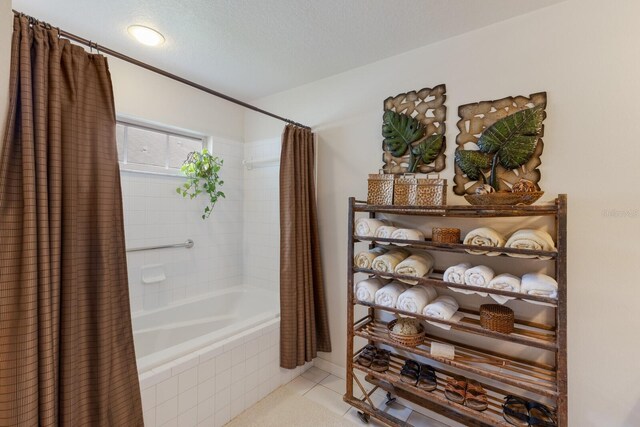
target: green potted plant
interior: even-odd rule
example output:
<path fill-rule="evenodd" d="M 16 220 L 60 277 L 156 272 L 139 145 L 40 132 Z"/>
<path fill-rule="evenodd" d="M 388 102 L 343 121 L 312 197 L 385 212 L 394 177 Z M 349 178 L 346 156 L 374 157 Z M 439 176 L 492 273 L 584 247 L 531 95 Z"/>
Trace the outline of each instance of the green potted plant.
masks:
<path fill-rule="evenodd" d="M 219 198 L 225 198 L 225 194 L 219 189 L 225 182 L 220 178 L 219 173 L 223 164 L 223 159 L 211 155 L 206 148 L 199 152 L 191 152 L 181 167 L 181 171 L 187 178 L 187 182 L 176 189 L 176 192 L 184 197 L 195 198 L 201 194 L 206 193 L 209 199 L 202 216 L 202 220 L 208 218 Z"/>

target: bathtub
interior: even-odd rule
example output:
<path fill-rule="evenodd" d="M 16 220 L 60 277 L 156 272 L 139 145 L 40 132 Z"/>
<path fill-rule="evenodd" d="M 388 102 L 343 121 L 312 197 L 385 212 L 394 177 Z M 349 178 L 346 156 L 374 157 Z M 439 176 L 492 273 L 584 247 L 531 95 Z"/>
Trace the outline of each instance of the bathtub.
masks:
<path fill-rule="evenodd" d="M 279 317 L 279 299 L 277 293 L 258 288 L 236 287 L 201 296 L 163 308 L 138 314 L 132 317 L 135 348 L 139 373 L 144 373 L 158 366 L 199 350 L 209 345 L 229 338 L 241 332 Z"/>

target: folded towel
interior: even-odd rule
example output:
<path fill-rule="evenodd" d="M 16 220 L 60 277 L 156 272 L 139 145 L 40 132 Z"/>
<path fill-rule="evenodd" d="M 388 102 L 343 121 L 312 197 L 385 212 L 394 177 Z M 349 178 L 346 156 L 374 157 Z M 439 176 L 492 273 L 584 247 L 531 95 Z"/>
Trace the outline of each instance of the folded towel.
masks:
<path fill-rule="evenodd" d="M 415 229 L 402 229 L 402 228 L 394 231 L 392 235 L 392 239 L 405 240 L 411 240 L 424 241 L 425 237 L 423 233 L 419 230 Z M 402 246 L 407 244 L 399 243 L 395 243 Z"/>
<path fill-rule="evenodd" d="M 521 286 L 521 280 L 519 277 L 506 273 L 495 276 L 486 287 L 489 289 L 495 289 L 513 292 L 520 292 Z M 508 301 L 515 298 L 506 296 L 490 294 L 493 299 L 500 304 L 504 304 Z"/>
<path fill-rule="evenodd" d="M 465 271 L 471 268 L 471 264 L 466 262 L 462 263 L 448 267 L 445 271 L 443 275 L 443 280 L 447 282 L 458 284 L 464 284 L 464 275 Z"/>
<path fill-rule="evenodd" d="M 356 284 L 354 288 L 355 295 L 357 300 L 364 302 L 370 303 L 374 303 L 375 297 L 376 292 L 386 285 L 389 281 L 384 279 L 372 277 L 361 281 Z"/>
<path fill-rule="evenodd" d="M 388 249 L 377 247 L 367 251 L 363 251 L 357 254 L 354 258 L 354 263 L 357 268 L 370 269 L 373 261 L 375 258 L 386 253 Z"/>
<path fill-rule="evenodd" d="M 355 235 L 363 237 L 374 237 L 376 230 L 381 227 L 387 224 L 381 220 L 370 218 L 359 218 L 355 224 Z"/>
<path fill-rule="evenodd" d="M 456 312 L 448 321 L 452 323 L 457 323 L 465 317 L 464 313 L 458 312 Z M 428 321 L 426 322 L 432 325 L 445 330 L 450 330 L 452 326 L 448 324 L 444 324 L 432 321 Z"/>
<path fill-rule="evenodd" d="M 458 323 L 464 316 L 462 313 L 458 313 L 459 306 L 457 302 L 452 296 L 443 295 L 438 297 L 423 309 L 423 315 L 442 320 L 445 320 Z M 451 326 L 435 322 L 428 321 L 428 323 L 446 330 L 450 330 Z"/>
<path fill-rule="evenodd" d="M 389 226 L 385 225 L 378 228 L 375 233 L 374 237 L 379 238 L 391 239 L 392 234 L 399 229 L 393 226 Z M 378 243 L 386 245 L 391 244 L 388 242 L 380 242 Z"/>
<path fill-rule="evenodd" d="M 505 245 L 505 247 L 523 249 L 543 251 L 556 251 L 555 244 L 551 236 L 546 232 L 542 230 L 528 229 L 522 229 L 512 234 Z M 508 256 L 522 258 L 535 258 L 538 256 L 534 255 L 507 253 Z M 541 259 L 550 259 L 550 257 L 546 257 L 540 256 Z"/>
<path fill-rule="evenodd" d="M 423 277 L 429 274 L 434 264 L 434 259 L 429 253 L 422 253 L 420 254 L 413 254 L 398 264 L 394 270 L 396 274 L 418 277 Z M 403 279 L 397 279 L 414 286 L 418 281 Z"/>
<path fill-rule="evenodd" d="M 410 255 L 408 251 L 399 248 L 395 248 L 390 250 L 385 254 L 379 256 L 374 259 L 372 263 L 372 269 L 379 272 L 386 273 L 393 273 L 397 265 Z M 390 277 L 386 276 L 382 275 L 382 277 Z"/>
<path fill-rule="evenodd" d="M 406 290 L 407 290 L 408 286 L 400 282 L 394 281 L 389 283 L 380 289 L 375 293 L 375 304 L 386 307 L 396 307 L 397 301 L 400 295 Z"/>
<path fill-rule="evenodd" d="M 474 245 L 492 247 L 503 247 L 505 244 L 505 240 L 503 236 L 492 228 L 482 227 L 471 231 L 466 235 L 463 243 L 466 245 Z M 479 250 L 467 250 L 468 253 L 473 254 L 485 254 L 489 256 L 496 256 L 500 254 L 500 252 L 491 252 Z"/>
<path fill-rule="evenodd" d="M 486 266 L 481 265 L 479 266 L 473 267 L 465 271 L 465 284 L 467 285 L 481 287 L 487 287 L 489 283 L 495 276 L 495 272 L 491 268 Z M 489 294 L 482 292 L 475 292 L 484 297 L 485 297 Z"/>
<path fill-rule="evenodd" d="M 539 273 L 529 273 L 522 276 L 521 287 L 521 291 L 523 294 L 540 296 L 551 298 L 557 298 L 557 293 L 558 285 L 556 280 L 547 275 Z M 553 304 L 529 300 L 524 300 L 535 304 L 553 306 Z"/>
<path fill-rule="evenodd" d="M 396 307 L 401 310 L 412 313 L 422 313 L 424 307 L 437 298 L 437 293 L 434 287 L 430 286 L 417 285 L 409 288 L 400 295 L 397 302 Z"/>

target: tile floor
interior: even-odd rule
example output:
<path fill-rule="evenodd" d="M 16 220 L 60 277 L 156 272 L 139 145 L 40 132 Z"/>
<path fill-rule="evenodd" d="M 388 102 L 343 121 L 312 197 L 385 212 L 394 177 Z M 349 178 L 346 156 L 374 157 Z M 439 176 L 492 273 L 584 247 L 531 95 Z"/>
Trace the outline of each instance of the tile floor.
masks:
<path fill-rule="evenodd" d="M 333 412 L 351 421 L 354 425 L 365 426 L 357 416 L 357 411 L 342 400 L 346 385 L 345 380 L 320 369 L 316 367 L 312 367 L 286 385 L 298 394 L 324 406 Z M 398 403 L 387 406 L 383 403 L 386 401 L 386 393 L 379 389 L 372 395 L 372 400 L 377 407 L 415 427 L 447 427 L 447 425 L 424 415 Z M 381 426 L 376 420 L 371 419 L 368 426 Z M 373 387 L 370 383 L 362 382 L 369 390 Z"/>

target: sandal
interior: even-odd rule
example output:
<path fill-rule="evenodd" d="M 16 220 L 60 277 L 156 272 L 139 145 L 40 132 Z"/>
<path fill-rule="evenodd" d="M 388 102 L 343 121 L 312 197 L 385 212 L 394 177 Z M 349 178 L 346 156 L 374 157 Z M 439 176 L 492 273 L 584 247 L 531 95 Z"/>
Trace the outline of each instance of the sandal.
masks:
<path fill-rule="evenodd" d="M 370 367 L 376 356 L 377 352 L 377 348 L 373 345 L 369 344 L 362 350 L 357 359 L 357 363 L 365 367 Z"/>
<path fill-rule="evenodd" d="M 466 394 L 467 382 L 466 378 L 461 377 L 457 378 L 452 377 L 447 379 L 447 383 L 445 387 L 445 391 L 444 393 L 446 398 L 454 403 L 463 404 L 465 400 Z"/>
<path fill-rule="evenodd" d="M 557 425 L 554 415 L 550 409 L 546 406 L 537 402 L 529 402 L 529 426 L 552 427 L 556 427 Z"/>
<path fill-rule="evenodd" d="M 425 364 L 420 365 L 420 371 L 417 384 L 415 385 L 419 388 L 426 391 L 434 391 L 437 387 L 437 379 L 436 375 L 435 370 L 432 366 Z"/>
<path fill-rule="evenodd" d="M 417 361 L 411 360 L 407 360 L 402 368 L 400 373 L 402 382 L 408 383 L 409 384 L 416 385 L 420 374 L 420 366 Z"/>
<path fill-rule="evenodd" d="M 483 411 L 487 409 L 488 405 L 488 397 L 486 391 L 481 384 L 476 381 L 468 381 L 467 386 L 465 397 L 465 405 L 471 409 L 478 411 Z"/>
<path fill-rule="evenodd" d="M 390 355 L 390 351 L 386 350 L 379 350 L 375 356 L 370 366 L 370 369 L 377 372 L 384 372 L 389 369 Z"/>

